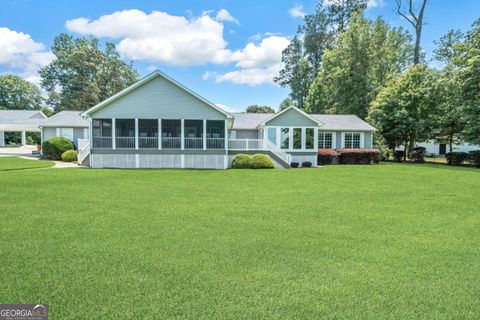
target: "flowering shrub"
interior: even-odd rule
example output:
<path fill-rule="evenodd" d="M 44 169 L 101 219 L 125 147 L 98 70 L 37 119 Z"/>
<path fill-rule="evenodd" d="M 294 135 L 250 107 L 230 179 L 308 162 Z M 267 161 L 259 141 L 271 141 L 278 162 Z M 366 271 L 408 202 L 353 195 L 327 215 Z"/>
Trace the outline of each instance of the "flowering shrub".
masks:
<path fill-rule="evenodd" d="M 330 164 L 332 163 L 334 158 L 338 156 L 338 154 L 335 150 L 331 149 L 319 149 L 317 155 L 317 159 L 318 165 L 323 165 Z"/>
<path fill-rule="evenodd" d="M 365 164 L 378 163 L 380 151 L 377 149 L 341 149 L 337 150 L 339 155 L 341 165 L 342 164 Z"/>

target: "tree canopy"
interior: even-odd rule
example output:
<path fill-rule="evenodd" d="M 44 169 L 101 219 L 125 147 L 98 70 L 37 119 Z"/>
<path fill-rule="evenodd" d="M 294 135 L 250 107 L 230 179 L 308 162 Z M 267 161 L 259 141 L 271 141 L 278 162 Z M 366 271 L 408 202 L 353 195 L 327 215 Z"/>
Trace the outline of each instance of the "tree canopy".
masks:
<path fill-rule="evenodd" d="M 255 105 L 251 105 L 246 108 L 246 113 L 275 113 L 275 111 L 272 107 L 264 105 L 263 106 L 254 104 Z"/>
<path fill-rule="evenodd" d="M 39 88 L 34 84 L 27 81 L 16 75 L 0 75 L 0 109 L 24 110 L 41 109 L 43 106 L 43 99 Z"/>
<path fill-rule="evenodd" d="M 93 106 L 120 91 L 137 80 L 138 74 L 132 66 L 122 61 L 113 43 L 107 42 L 103 48 L 97 38 L 75 38 L 66 34 L 61 34 L 55 38 L 52 49 L 55 59 L 49 64 L 41 69 L 39 73 L 42 79 L 41 84 L 48 94 L 47 104 L 57 112 L 61 110 L 85 110 Z"/>

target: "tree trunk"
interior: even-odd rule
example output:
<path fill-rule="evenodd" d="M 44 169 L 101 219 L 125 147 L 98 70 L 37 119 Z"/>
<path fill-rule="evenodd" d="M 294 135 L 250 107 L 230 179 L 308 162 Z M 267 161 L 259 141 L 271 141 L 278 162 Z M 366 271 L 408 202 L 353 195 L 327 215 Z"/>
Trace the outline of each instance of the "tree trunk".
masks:
<path fill-rule="evenodd" d="M 416 34 L 414 52 L 414 62 L 413 60 L 414 65 L 418 65 L 420 62 L 421 48 L 420 43 L 421 45 L 421 36 L 422 28 L 421 24 L 419 28 L 418 26 L 416 29 Z"/>
<path fill-rule="evenodd" d="M 449 140 L 449 152 L 452 152 L 453 150 L 453 135 L 450 135 Z"/>

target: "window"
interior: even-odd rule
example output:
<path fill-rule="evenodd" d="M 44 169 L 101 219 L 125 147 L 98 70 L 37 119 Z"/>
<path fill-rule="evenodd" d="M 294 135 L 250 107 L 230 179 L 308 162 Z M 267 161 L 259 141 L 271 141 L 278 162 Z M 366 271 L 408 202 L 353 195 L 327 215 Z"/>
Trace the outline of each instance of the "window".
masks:
<path fill-rule="evenodd" d="M 305 148 L 308 149 L 314 149 L 314 129 L 312 128 L 306 128 L 306 133 L 305 140 L 306 138 Z"/>
<path fill-rule="evenodd" d="M 332 149 L 333 143 L 333 134 L 331 133 L 319 132 L 318 135 L 318 148 Z"/>
<path fill-rule="evenodd" d="M 281 139 L 280 144 L 281 142 L 281 148 L 284 149 L 289 149 L 289 128 L 281 128 Z"/>
<path fill-rule="evenodd" d="M 293 149 L 301 149 L 302 147 L 302 129 L 300 128 L 293 128 Z"/>
<path fill-rule="evenodd" d="M 268 128 L 267 131 L 268 140 L 274 144 L 275 146 L 276 144 L 276 128 Z"/>
<path fill-rule="evenodd" d="M 359 133 L 345 133 L 344 136 L 344 147 L 347 148 L 360 148 L 361 140 L 361 134 Z"/>

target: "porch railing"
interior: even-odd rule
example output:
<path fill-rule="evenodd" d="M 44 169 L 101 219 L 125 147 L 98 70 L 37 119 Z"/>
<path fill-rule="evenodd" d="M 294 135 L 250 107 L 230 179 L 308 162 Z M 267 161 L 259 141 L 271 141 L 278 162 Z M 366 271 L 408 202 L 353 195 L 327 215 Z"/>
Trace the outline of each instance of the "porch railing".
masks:
<path fill-rule="evenodd" d="M 229 143 L 228 148 L 229 146 L 229 150 L 263 150 L 265 149 L 264 140 L 262 139 L 231 139 L 227 142 Z"/>
<path fill-rule="evenodd" d="M 90 143 L 88 139 L 78 139 L 78 147 L 77 162 L 78 164 L 82 164 L 86 157 L 89 155 L 90 151 Z"/>
<path fill-rule="evenodd" d="M 179 137 L 163 137 L 162 140 L 162 148 L 165 149 L 180 149 L 181 147 L 181 138 Z"/>
<path fill-rule="evenodd" d="M 185 149 L 202 149 L 203 147 L 203 138 L 199 137 L 201 138 L 184 138 L 184 145 Z"/>
<path fill-rule="evenodd" d="M 139 148 L 144 149 L 157 149 L 158 147 L 158 137 L 139 137 Z"/>
<path fill-rule="evenodd" d="M 279 148 L 269 140 L 264 140 L 264 144 L 266 149 L 270 151 L 278 157 L 287 163 L 290 164 L 291 160 L 291 155 L 287 153 Z"/>
<path fill-rule="evenodd" d="M 135 137 L 116 137 L 116 148 L 123 149 L 134 149 L 135 147 Z"/>
<path fill-rule="evenodd" d="M 112 148 L 112 137 L 94 137 L 93 140 L 93 147 L 96 148 Z"/>
<path fill-rule="evenodd" d="M 223 138 L 208 138 L 206 139 L 207 149 L 224 149 L 225 147 L 225 139 Z"/>

